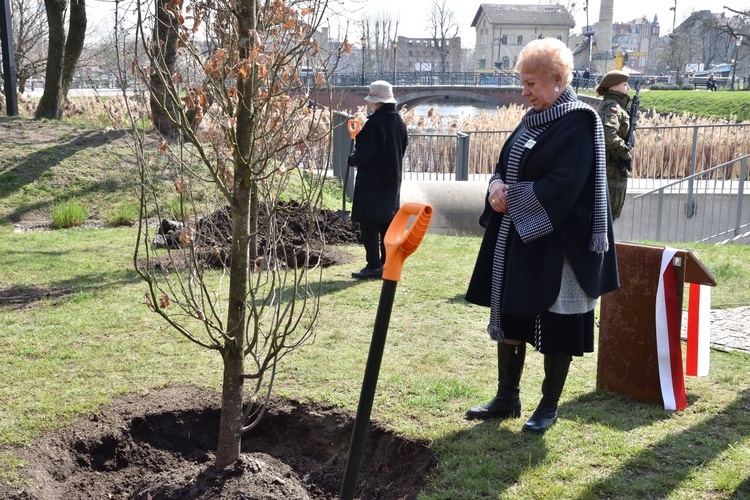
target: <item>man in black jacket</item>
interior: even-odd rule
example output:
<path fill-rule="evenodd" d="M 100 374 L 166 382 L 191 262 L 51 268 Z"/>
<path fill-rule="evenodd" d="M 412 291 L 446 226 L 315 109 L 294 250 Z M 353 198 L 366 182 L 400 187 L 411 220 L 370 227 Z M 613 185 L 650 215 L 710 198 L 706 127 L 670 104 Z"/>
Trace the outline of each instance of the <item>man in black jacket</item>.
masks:
<path fill-rule="evenodd" d="M 382 276 L 382 270 L 385 259 L 385 249 L 383 241 L 387 230 L 400 205 L 400 190 L 403 159 L 408 142 L 406 125 L 396 109 L 396 103 L 391 84 L 385 81 L 375 81 L 370 86 L 368 95 L 364 98 L 369 104 L 372 113 L 356 137 L 355 151 L 348 159 L 348 165 L 357 167 L 357 172 L 353 197 L 351 219 L 360 223 L 362 243 L 366 252 L 366 266 L 360 271 L 352 273 L 352 277 L 359 279 L 378 278 Z"/>

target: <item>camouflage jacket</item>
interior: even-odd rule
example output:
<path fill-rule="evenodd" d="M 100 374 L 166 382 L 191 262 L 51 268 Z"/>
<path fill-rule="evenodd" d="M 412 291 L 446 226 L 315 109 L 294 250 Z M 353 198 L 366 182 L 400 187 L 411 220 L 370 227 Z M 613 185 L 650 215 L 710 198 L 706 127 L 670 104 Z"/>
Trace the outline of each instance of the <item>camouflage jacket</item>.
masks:
<path fill-rule="evenodd" d="M 603 125 L 605 138 L 605 145 L 608 152 L 608 163 L 613 160 L 620 159 L 628 160 L 632 158 L 625 142 L 630 126 L 630 118 L 628 110 L 628 106 L 630 99 L 628 95 L 616 91 L 608 90 L 605 94 L 598 110 Z"/>

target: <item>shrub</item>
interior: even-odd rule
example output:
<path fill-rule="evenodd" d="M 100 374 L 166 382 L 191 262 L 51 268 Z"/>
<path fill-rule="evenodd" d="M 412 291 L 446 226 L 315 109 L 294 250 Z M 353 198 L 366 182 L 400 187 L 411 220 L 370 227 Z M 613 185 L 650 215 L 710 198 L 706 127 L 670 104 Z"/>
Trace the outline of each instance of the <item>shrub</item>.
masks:
<path fill-rule="evenodd" d="M 690 83 L 685 83 L 687 84 L 683 84 L 681 88 L 683 90 L 695 90 L 695 85 Z"/>
<path fill-rule="evenodd" d="M 680 86 L 676 84 L 656 83 L 650 86 L 650 90 L 681 90 Z"/>
<path fill-rule="evenodd" d="M 52 209 L 52 226 L 57 229 L 76 227 L 83 225 L 88 216 L 88 207 L 85 203 L 81 203 L 76 200 L 71 200 L 57 205 Z"/>
<path fill-rule="evenodd" d="M 139 215 L 139 208 L 132 204 L 126 204 L 117 208 L 108 214 L 107 219 L 107 223 L 111 226 L 115 227 L 122 226 L 133 226 Z"/>

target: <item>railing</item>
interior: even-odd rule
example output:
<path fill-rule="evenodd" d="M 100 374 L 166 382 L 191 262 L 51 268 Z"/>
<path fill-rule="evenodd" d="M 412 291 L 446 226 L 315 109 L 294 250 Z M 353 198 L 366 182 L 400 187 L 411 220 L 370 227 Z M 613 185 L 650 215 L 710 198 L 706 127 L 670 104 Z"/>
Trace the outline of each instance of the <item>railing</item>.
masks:
<path fill-rule="evenodd" d="M 396 86 L 442 85 L 463 86 L 520 86 L 520 78 L 517 73 L 509 71 L 499 71 L 491 73 L 470 72 L 386 72 L 367 72 L 362 74 L 350 73 L 335 73 L 330 76 L 330 82 L 332 86 L 365 86 L 376 80 L 385 80 Z"/>
<path fill-rule="evenodd" d="M 648 127 L 638 127 L 633 163 L 632 186 L 637 189 L 650 189 L 654 180 L 681 179 L 743 155 L 750 151 L 750 124 L 729 124 L 725 125 L 703 125 Z M 455 134 L 409 134 L 410 145 L 407 150 L 405 175 L 413 179 L 454 180 L 472 180 L 473 176 L 491 174 L 495 168 L 500 150 L 511 131 L 468 131 Z M 459 149 L 469 152 L 458 156 Z"/>
<path fill-rule="evenodd" d="M 634 154 L 634 172 L 628 184 L 628 200 L 622 217 L 616 223 L 617 240 L 640 241 L 644 240 L 673 241 L 750 241 L 750 201 L 746 200 L 745 183 L 750 180 L 747 165 L 750 149 L 750 124 L 706 125 L 639 128 Z M 422 181 L 485 181 L 493 173 L 501 149 L 511 131 L 472 131 L 453 134 L 410 133 L 408 146 L 404 160 L 403 179 Z M 349 144 L 348 134 L 342 134 L 337 147 L 343 152 L 339 163 L 344 164 Z"/>
<path fill-rule="evenodd" d="M 748 179 L 748 154 L 676 181 L 662 183 L 643 193 L 636 194 L 630 203 L 626 204 L 625 210 L 630 212 L 628 219 L 632 221 L 629 233 L 630 241 L 647 240 L 678 242 L 709 242 L 722 243 L 746 240 L 750 237 L 750 203 L 744 203 L 745 185 Z M 623 227 L 619 232 L 620 239 L 629 231 Z"/>

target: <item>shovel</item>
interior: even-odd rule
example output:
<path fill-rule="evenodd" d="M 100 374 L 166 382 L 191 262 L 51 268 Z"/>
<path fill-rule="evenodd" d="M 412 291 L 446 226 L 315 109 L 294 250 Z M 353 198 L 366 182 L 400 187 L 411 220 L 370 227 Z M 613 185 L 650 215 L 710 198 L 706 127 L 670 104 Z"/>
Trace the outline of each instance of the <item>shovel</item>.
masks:
<path fill-rule="evenodd" d="M 349 218 L 349 213 L 346 209 L 346 200 L 347 196 L 346 192 L 348 187 L 350 167 L 347 162 L 344 178 L 342 200 L 342 210 L 337 212 L 337 214 L 342 220 L 347 221 Z M 349 155 L 351 155 L 354 149 L 355 142 L 355 138 L 360 129 L 360 125 L 358 121 L 351 119 L 346 123 L 351 137 Z"/>
<path fill-rule="evenodd" d="M 384 240 L 386 251 L 386 260 L 383 269 L 383 283 L 368 356 L 364 376 L 345 472 L 339 500 L 352 500 L 356 491 L 357 479 L 362 461 L 378 377 L 397 283 L 400 279 L 403 263 L 419 246 L 428 228 L 434 209 L 429 205 L 412 202 L 403 204 L 388 228 Z M 409 229 L 405 232 L 407 224 L 413 217 L 414 219 Z"/>

